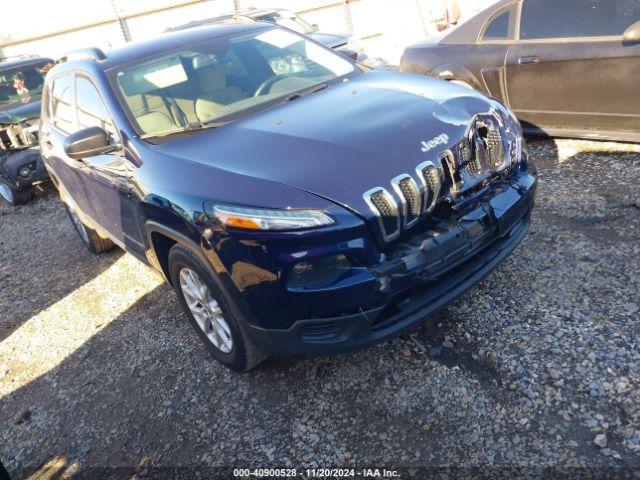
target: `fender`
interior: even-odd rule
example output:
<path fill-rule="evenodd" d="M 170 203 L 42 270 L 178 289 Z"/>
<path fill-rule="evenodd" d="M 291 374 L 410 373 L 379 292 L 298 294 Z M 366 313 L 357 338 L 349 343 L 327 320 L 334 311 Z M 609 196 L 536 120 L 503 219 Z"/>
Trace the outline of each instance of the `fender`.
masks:
<path fill-rule="evenodd" d="M 173 240 L 177 243 L 191 251 L 202 263 L 209 272 L 212 278 L 224 292 L 230 300 L 233 308 L 253 325 L 260 325 L 253 315 L 237 289 L 216 253 L 212 248 L 206 253 L 202 245 L 199 245 L 193 240 L 184 234 L 152 220 L 145 222 L 145 239 L 148 243 L 148 251 L 149 260 L 153 267 L 161 272 L 167 283 L 171 284 L 169 272 L 164 270 L 160 262 L 153 243 L 152 238 L 153 233 L 159 233 Z"/>

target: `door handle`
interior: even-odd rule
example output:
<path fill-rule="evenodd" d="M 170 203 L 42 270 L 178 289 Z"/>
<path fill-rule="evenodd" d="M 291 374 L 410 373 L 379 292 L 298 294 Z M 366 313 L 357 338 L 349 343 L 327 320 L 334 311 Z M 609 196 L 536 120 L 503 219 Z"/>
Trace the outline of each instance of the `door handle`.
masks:
<path fill-rule="evenodd" d="M 525 57 L 520 57 L 518 61 L 519 65 L 532 64 L 537 64 L 541 62 L 541 58 L 537 56 L 527 56 Z"/>

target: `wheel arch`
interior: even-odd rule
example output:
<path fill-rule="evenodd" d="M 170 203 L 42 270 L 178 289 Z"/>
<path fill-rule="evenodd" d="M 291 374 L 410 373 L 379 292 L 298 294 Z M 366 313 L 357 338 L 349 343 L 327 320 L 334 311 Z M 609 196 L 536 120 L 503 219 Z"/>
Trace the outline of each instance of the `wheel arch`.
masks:
<path fill-rule="evenodd" d="M 145 223 L 146 237 L 148 244 L 147 258 L 154 268 L 161 272 L 167 282 L 173 287 L 168 262 L 169 252 L 174 245 L 180 245 L 193 253 L 211 275 L 213 279 L 225 293 L 236 311 L 245 317 L 254 320 L 250 323 L 256 323 L 248 307 L 244 301 L 238 289 L 233 282 L 230 275 L 213 248 L 205 252 L 204 248 L 186 234 L 152 220 Z"/>
<path fill-rule="evenodd" d="M 475 89 L 484 92 L 486 91 L 486 87 L 482 81 L 475 76 L 472 72 L 465 68 L 443 65 L 433 69 L 432 74 L 436 78 L 448 81 L 457 80 L 464 82 L 470 85 Z"/>
<path fill-rule="evenodd" d="M 148 259 L 154 267 L 162 273 L 169 284 L 171 284 L 171 278 L 169 274 L 169 252 L 174 245 L 178 244 L 188 249 L 198 258 L 211 274 L 220 277 L 227 272 L 213 248 L 207 254 L 202 247 L 194 240 L 185 234 L 167 226 L 152 220 L 148 220 L 145 225 L 147 243 L 152 257 Z"/>

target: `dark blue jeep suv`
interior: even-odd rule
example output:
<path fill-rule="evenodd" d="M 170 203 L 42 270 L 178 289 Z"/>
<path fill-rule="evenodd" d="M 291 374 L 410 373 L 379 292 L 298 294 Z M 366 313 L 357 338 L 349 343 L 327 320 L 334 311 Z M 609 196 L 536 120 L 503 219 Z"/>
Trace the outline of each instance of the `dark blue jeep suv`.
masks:
<path fill-rule="evenodd" d="M 471 90 L 420 76 L 369 70 L 303 36 L 269 23 L 215 25 L 168 34 L 146 43 L 131 44 L 106 54 L 96 49 L 72 52 L 48 73 L 45 85 L 40 137 L 45 164 L 82 240 L 95 254 L 117 245 L 164 274 L 176 291 L 182 306 L 215 358 L 231 368 L 245 372 L 269 355 L 316 355 L 350 351 L 403 332 L 460 295 L 500 263 L 527 234 L 537 181 L 527 157 L 520 127 L 509 111 L 497 102 Z"/>

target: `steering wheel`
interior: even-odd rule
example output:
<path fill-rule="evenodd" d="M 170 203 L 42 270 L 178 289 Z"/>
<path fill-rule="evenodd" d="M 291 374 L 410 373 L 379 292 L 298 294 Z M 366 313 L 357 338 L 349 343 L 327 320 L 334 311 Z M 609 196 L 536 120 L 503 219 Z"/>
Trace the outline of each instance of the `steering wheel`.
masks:
<path fill-rule="evenodd" d="M 269 78 L 262 82 L 255 92 L 253 96 L 256 97 L 266 94 L 268 94 L 272 86 L 279 81 L 290 76 L 289 74 L 279 74 Z"/>

